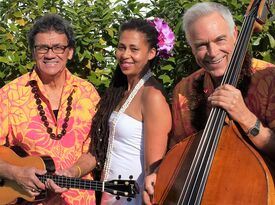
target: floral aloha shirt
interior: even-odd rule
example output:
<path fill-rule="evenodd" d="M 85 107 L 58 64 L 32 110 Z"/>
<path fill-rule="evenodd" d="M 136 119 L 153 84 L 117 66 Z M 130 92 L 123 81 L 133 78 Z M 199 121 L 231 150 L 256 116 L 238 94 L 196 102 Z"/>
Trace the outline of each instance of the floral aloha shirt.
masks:
<path fill-rule="evenodd" d="M 200 130 L 195 128 L 195 125 L 202 121 L 203 116 L 198 112 L 209 114 L 211 107 L 209 103 L 205 102 L 204 111 L 196 109 L 199 106 L 197 105 L 201 100 L 199 95 L 193 94 L 200 90 L 206 98 L 212 94 L 215 88 L 214 87 L 210 75 L 202 68 L 189 76 L 181 80 L 176 86 L 173 92 L 173 102 L 172 106 L 173 124 L 173 134 L 170 140 L 169 145 L 170 149 L 174 145 L 190 135 L 194 134 Z M 250 84 L 246 95 L 244 99 L 247 106 L 259 119 L 264 124 L 262 125 L 267 126 L 275 131 L 275 65 L 256 59 L 252 59 L 252 72 L 253 72 Z M 201 79 L 203 79 L 202 88 L 198 88 L 197 82 Z M 194 118 L 196 111 L 198 117 Z"/>
<path fill-rule="evenodd" d="M 95 88 L 88 82 L 71 74 L 67 69 L 66 72 L 66 81 L 63 92 L 57 120 L 54 115 L 46 95 L 41 97 L 43 107 L 50 126 L 53 130 L 53 133 L 57 134 L 61 132 L 66 112 L 68 96 L 73 92 L 72 108 L 65 135 L 59 140 L 52 140 L 49 136 L 38 112 L 36 103 L 29 83 L 32 79 L 36 81 L 41 93 L 46 93 L 42 83 L 35 71 L 25 74 L 4 86 L 0 90 L 0 145 L 8 144 L 9 146 L 17 145 L 24 149 L 30 155 L 36 156 L 47 155 L 51 156 L 54 161 L 56 170 L 67 168 L 77 161 L 81 154 L 88 151 L 90 141 L 89 134 L 91 126 L 91 119 L 95 113 L 96 105 L 99 100 L 99 96 Z M 95 205 L 95 196 L 94 191 L 88 190 L 68 189 L 70 190 L 60 195 L 56 195 L 47 202 L 43 202 L 43 204 L 82 205 Z M 92 179 L 90 174 L 83 178 Z"/>

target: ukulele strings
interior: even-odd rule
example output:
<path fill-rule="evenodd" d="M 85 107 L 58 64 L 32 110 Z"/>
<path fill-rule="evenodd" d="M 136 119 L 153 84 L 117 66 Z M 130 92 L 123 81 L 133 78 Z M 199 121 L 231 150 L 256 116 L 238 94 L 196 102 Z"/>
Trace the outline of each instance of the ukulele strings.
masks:
<path fill-rule="evenodd" d="M 130 195 L 128 191 L 120 191 L 126 188 L 124 187 L 126 186 L 130 186 L 130 185 L 118 183 L 102 182 L 95 181 L 82 179 L 75 178 L 63 176 L 55 175 L 38 175 L 38 177 L 43 183 L 48 179 L 50 179 L 54 181 L 57 185 L 61 187 L 72 188 L 76 188 L 90 190 L 102 191 L 107 191 L 107 192 L 124 196 Z M 119 182 L 119 180 L 116 181 Z"/>

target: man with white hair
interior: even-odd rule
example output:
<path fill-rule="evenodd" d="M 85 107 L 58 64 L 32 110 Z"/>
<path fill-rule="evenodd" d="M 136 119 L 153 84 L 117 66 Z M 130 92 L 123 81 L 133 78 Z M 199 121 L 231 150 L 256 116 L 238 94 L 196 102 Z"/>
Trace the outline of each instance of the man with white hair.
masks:
<path fill-rule="evenodd" d="M 220 4 L 212 2 L 205 2 L 196 4 L 185 13 L 183 17 L 183 24 L 186 37 L 197 63 L 201 68 L 179 82 L 174 89 L 172 110 L 173 116 L 173 130 L 174 134 L 170 142 L 170 147 L 185 138 L 203 129 L 204 129 L 207 118 L 212 107 L 220 107 L 225 110 L 232 120 L 239 124 L 242 130 L 256 147 L 271 158 L 275 159 L 275 90 L 273 89 L 275 85 L 275 67 L 273 64 L 252 58 L 247 54 L 245 58 L 237 87 L 227 84 L 220 86 L 221 81 L 232 56 L 238 33 L 232 16 L 228 8 Z"/>

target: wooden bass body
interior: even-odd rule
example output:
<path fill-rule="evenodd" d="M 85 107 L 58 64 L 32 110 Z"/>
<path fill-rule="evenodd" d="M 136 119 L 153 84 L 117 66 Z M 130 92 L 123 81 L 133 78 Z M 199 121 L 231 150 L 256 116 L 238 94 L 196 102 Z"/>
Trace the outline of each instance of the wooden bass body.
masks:
<path fill-rule="evenodd" d="M 203 195 L 201 204 L 206 205 L 275 205 L 275 197 L 274 182 L 272 173 L 259 153 L 251 146 L 243 138 L 235 126 L 226 125 L 223 128 L 221 136 L 209 174 Z M 154 204 L 172 205 L 189 203 L 179 203 L 179 197 L 185 193 L 181 193 L 182 187 L 186 178 L 200 138 L 201 132 L 185 139 L 169 151 L 160 166 L 155 187 Z"/>

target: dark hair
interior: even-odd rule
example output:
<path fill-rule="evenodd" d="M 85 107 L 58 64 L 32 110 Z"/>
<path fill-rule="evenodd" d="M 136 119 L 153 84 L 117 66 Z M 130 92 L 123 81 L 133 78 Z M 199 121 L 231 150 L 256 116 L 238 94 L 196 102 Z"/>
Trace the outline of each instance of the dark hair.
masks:
<path fill-rule="evenodd" d="M 121 25 L 120 29 L 119 36 L 125 31 L 128 30 L 132 30 L 140 32 L 144 34 L 145 34 L 148 43 L 150 48 L 156 48 L 157 50 L 158 38 L 158 32 L 155 27 L 150 24 L 147 20 L 141 19 L 132 19 L 127 22 Z"/>
<path fill-rule="evenodd" d="M 154 26 L 149 22 L 146 20 L 138 18 L 139 19 L 132 19 L 128 21 L 121 25 L 119 33 L 119 37 L 125 31 L 130 30 L 139 32 L 145 34 L 146 40 L 147 38 L 147 43 L 149 44 L 149 48 L 155 48 L 157 51 L 158 47 L 158 32 Z M 158 65 L 158 59 L 159 58 L 156 54 L 156 57 L 149 61 L 149 64 L 150 68 L 153 68 Z"/>
<path fill-rule="evenodd" d="M 41 17 L 36 21 L 31 29 L 28 34 L 28 41 L 31 51 L 33 51 L 34 47 L 34 40 L 35 36 L 39 33 L 44 33 L 50 31 L 54 31 L 61 34 L 66 34 L 66 35 L 68 39 L 68 47 L 73 48 L 74 48 L 75 44 L 75 40 L 73 30 L 70 24 L 60 16 L 56 14 L 47 14 L 42 17 Z"/>
<path fill-rule="evenodd" d="M 101 171 L 103 167 L 106 156 L 107 148 L 108 147 L 109 131 L 108 121 L 112 113 L 116 107 L 123 97 L 128 85 L 126 75 L 124 75 L 118 65 L 115 70 L 109 87 L 104 94 L 99 102 L 97 106 L 97 111 L 92 121 L 91 138 L 90 152 L 96 157 L 97 163 L 97 170 Z M 131 30 L 140 32 L 145 34 L 149 47 L 150 48 L 157 48 L 158 38 L 158 33 L 156 29 L 147 21 L 142 19 L 131 19 L 120 27 L 119 36 L 125 31 Z M 157 56 L 149 62 L 149 67 L 152 68 L 157 66 Z"/>

